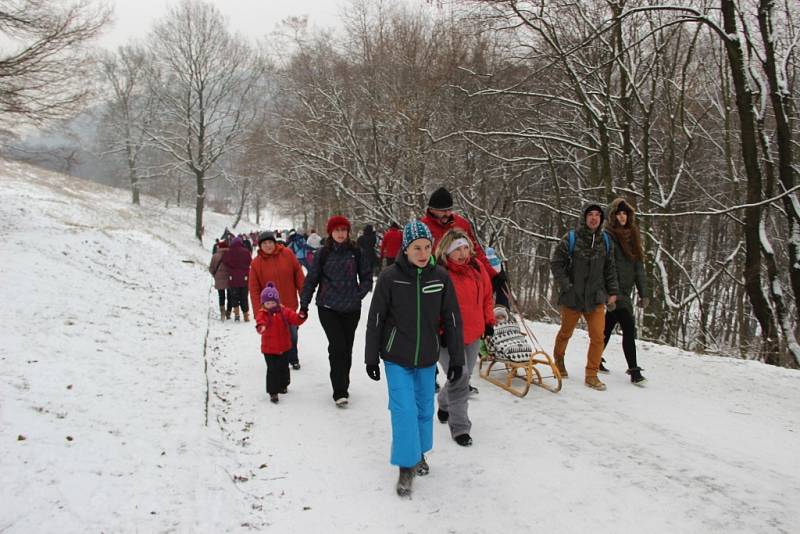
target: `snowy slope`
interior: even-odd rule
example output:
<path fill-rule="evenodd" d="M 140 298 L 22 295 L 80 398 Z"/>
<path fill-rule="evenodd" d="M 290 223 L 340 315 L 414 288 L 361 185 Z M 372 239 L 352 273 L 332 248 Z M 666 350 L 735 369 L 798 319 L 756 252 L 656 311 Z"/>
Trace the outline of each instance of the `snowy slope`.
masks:
<path fill-rule="evenodd" d="M 465 449 L 451 441 L 446 426 L 436 423 L 430 476 L 416 480 L 413 500 L 403 502 L 393 493 L 396 471 L 388 465 L 389 429 L 385 381 L 373 383 L 363 374 L 363 323 L 356 340 L 350 409 L 336 409 L 331 401 L 325 338 L 315 312 L 300 330 L 301 371 L 293 372 L 290 393 L 275 407 L 264 394 L 264 364 L 252 323 L 220 323 L 209 311 L 217 306 L 206 267 L 210 254 L 191 239 L 193 214 L 186 209 L 129 206 L 127 193 L 0 160 L 0 214 L 2 293 L 0 352 L 0 532 L 240 532 L 259 529 L 274 532 L 798 532 L 800 524 L 796 498 L 800 493 L 800 373 L 750 362 L 691 354 L 665 347 L 640 343 L 641 364 L 650 380 L 645 390 L 629 385 L 618 338 L 613 339 L 606 354 L 611 368 L 607 392 L 590 391 L 581 384 L 587 339 L 578 331 L 569 346 L 567 365 L 572 376 L 557 395 L 536 388 L 521 400 L 475 377 L 480 393 L 470 404 L 475 446 Z M 557 328 L 534 323 L 537 335 L 549 349 Z M 209 213 L 209 235 L 218 235 L 230 219 Z"/>

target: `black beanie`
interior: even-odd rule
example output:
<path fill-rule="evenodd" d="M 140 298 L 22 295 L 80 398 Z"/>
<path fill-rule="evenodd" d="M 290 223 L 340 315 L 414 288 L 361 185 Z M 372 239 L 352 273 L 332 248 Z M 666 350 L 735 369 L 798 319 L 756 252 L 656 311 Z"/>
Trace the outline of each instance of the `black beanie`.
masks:
<path fill-rule="evenodd" d="M 267 231 L 266 231 L 259 234 L 258 243 L 259 247 L 265 241 L 271 241 L 276 242 L 276 239 L 274 233 Z"/>
<path fill-rule="evenodd" d="M 449 191 L 445 187 L 441 187 L 433 192 L 428 203 L 428 207 L 435 209 L 444 210 L 452 209 L 453 205 L 453 198 Z"/>

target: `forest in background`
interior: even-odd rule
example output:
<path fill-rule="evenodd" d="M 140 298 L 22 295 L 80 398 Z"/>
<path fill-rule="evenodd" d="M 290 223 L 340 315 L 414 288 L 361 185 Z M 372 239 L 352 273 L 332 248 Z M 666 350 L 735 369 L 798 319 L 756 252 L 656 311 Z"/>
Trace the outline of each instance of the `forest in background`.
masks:
<path fill-rule="evenodd" d="M 253 44 L 232 32 L 214 4 L 196 1 L 177 2 L 147 37 L 110 52 L 90 52 L 87 45 L 109 14 L 87 0 L 48 10 L 42 0 L 19 0 L 0 4 L 5 23 L 0 30 L 29 45 L 30 63 L 23 52 L 0 57 L 0 114 L 4 132 L 3 155 L 128 186 L 135 205 L 144 192 L 168 202 L 195 206 L 195 237 L 202 238 L 204 207 L 232 212 L 232 223 L 268 204 L 307 227 L 319 226 L 333 212 L 345 213 L 360 224 L 386 224 L 420 216 L 431 191 L 443 185 L 453 191 L 458 209 L 472 221 L 483 244 L 497 248 L 527 315 L 537 319 L 557 318 L 549 262 L 553 246 L 577 221 L 582 204 L 624 196 L 633 204 L 646 239 L 647 270 L 653 296 L 639 319 L 640 337 L 696 351 L 727 354 L 795 368 L 800 362 L 800 347 L 796 340 L 800 318 L 800 207 L 798 200 L 797 80 L 800 9 L 792 0 L 682 1 L 668 6 L 648 1 L 587 0 L 582 2 L 473 0 L 404 3 L 358 0 L 350 3 L 338 31 L 311 30 L 303 19 L 288 19 L 280 30 Z M 73 129 L 57 143 L 34 146 L 21 142 L 13 121 L 50 126 L 57 119 Z M 53 61 L 50 71 L 42 70 L 42 57 Z M 54 34 L 62 40 L 43 46 Z"/>

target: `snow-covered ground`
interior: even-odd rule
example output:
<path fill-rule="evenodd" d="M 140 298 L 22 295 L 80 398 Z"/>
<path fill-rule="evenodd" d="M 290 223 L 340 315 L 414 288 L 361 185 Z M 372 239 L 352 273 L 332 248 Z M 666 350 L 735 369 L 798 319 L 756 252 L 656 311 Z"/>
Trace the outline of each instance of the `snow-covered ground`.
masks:
<path fill-rule="evenodd" d="M 397 472 L 388 463 L 390 432 L 385 381 L 374 383 L 363 373 L 363 323 L 357 336 L 349 409 L 336 409 L 331 401 L 325 338 L 315 312 L 300 330 L 301 371 L 293 372 L 291 389 L 278 406 L 269 403 L 264 390 L 264 365 L 253 323 L 219 323 L 207 263 L 211 254 L 191 238 L 193 215 L 190 209 L 164 208 L 147 198 L 142 209 L 130 206 L 127 193 L 0 160 L 0 274 L 0 532 L 218 532 L 260 530 L 275 532 L 800 532 L 800 373 L 752 362 L 698 355 L 640 342 L 640 361 L 650 382 L 644 390 L 629 385 L 618 338 L 612 340 L 606 355 L 613 373 L 605 377 L 608 392 L 596 392 L 581 385 L 587 338 L 578 331 L 568 348 L 567 365 L 572 376 L 557 395 L 535 388 L 521 400 L 476 377 L 480 393 L 471 400 L 474 446 L 462 449 L 451 440 L 445 425 L 436 424 L 430 476 L 416 479 L 412 501 L 398 499 L 393 490 Z M 231 218 L 208 213 L 208 235 L 218 235 Z M 557 328 L 534 323 L 538 337 L 549 350 Z"/>

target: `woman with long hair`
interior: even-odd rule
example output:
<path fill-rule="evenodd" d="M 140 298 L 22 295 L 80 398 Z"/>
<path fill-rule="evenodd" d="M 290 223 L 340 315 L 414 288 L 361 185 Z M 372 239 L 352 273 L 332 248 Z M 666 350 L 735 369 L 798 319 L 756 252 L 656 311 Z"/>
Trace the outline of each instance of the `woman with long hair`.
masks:
<path fill-rule="evenodd" d="M 642 370 L 637 364 L 635 318 L 633 313 L 632 292 L 634 284 L 638 290 L 638 307 L 646 308 L 649 298 L 644 269 L 644 254 L 641 235 L 635 216 L 635 211 L 631 205 L 622 198 L 616 198 L 610 204 L 605 229 L 614 241 L 614 253 L 619 289 L 618 298 L 613 309 L 607 312 L 605 316 L 604 347 L 608 342 L 617 323 L 621 326 L 623 351 L 626 359 L 632 384 L 642 386 L 646 379 L 641 375 Z"/>

